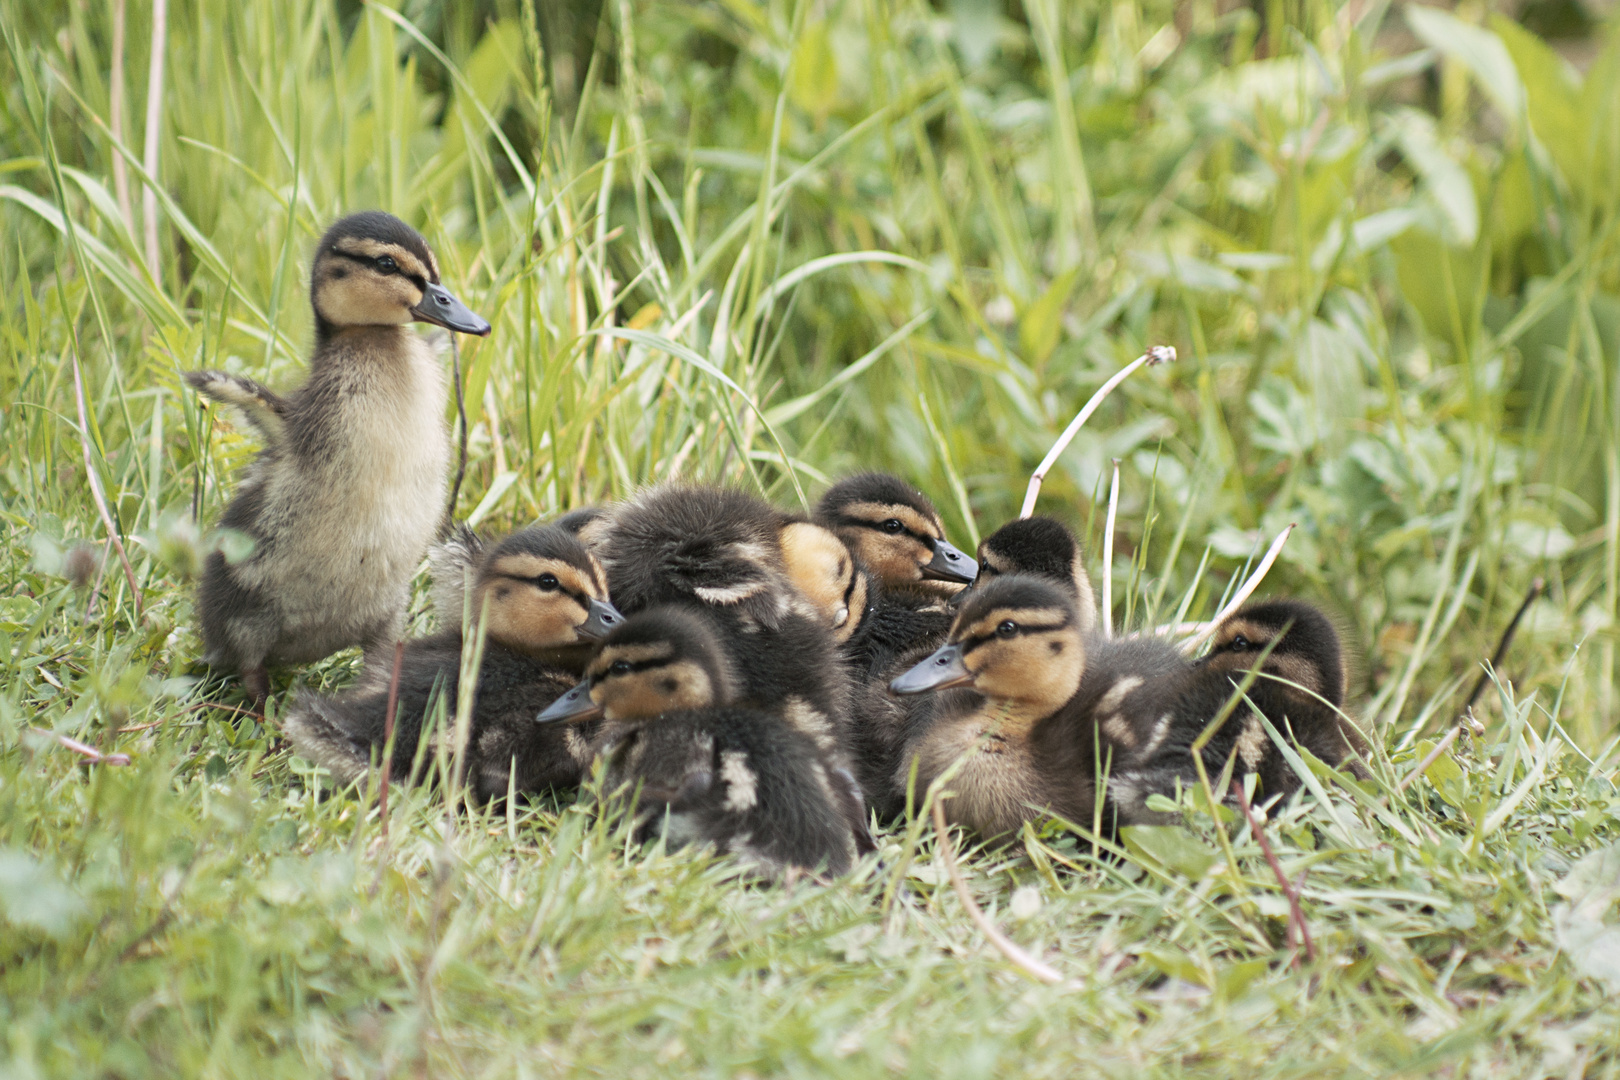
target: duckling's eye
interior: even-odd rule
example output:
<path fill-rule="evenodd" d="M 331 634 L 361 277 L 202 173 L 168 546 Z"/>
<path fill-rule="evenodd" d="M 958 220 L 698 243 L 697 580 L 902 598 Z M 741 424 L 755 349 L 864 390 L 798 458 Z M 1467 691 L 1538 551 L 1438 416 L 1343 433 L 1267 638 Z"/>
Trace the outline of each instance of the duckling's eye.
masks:
<path fill-rule="evenodd" d="M 537 587 L 544 591 L 555 591 L 559 586 L 558 578 L 553 574 L 549 573 L 545 573 L 538 576 L 535 580 Z"/>
<path fill-rule="evenodd" d="M 384 255 L 377 258 L 374 265 L 379 272 L 385 274 L 392 274 L 398 271 L 398 266 L 395 260 L 390 256 Z"/>
<path fill-rule="evenodd" d="M 621 660 L 614 661 L 609 669 L 610 674 L 623 676 L 631 673 L 632 665 L 628 660 Z"/>
<path fill-rule="evenodd" d="M 1251 646 L 1251 642 L 1244 636 L 1240 634 L 1234 637 L 1229 643 L 1229 648 L 1233 651 L 1247 651 Z"/>
<path fill-rule="evenodd" d="M 881 524 L 881 528 L 886 532 L 892 534 L 897 534 L 903 531 L 904 527 L 902 522 L 898 519 L 891 518 L 885 521 Z"/>
<path fill-rule="evenodd" d="M 1018 631 L 1018 625 L 1013 620 L 1006 620 L 999 625 L 996 630 L 997 635 L 1004 639 L 1013 637 Z"/>

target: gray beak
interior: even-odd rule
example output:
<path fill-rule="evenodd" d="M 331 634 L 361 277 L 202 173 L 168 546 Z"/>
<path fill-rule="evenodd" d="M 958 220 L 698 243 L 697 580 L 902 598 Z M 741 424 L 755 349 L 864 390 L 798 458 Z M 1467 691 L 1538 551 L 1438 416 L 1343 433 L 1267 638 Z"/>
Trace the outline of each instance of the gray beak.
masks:
<path fill-rule="evenodd" d="M 978 571 L 978 565 L 975 560 L 944 540 L 935 541 L 933 558 L 922 569 L 923 579 L 967 584 L 973 581 Z"/>
<path fill-rule="evenodd" d="M 973 674 L 964 664 L 962 647 L 957 644 L 947 644 L 889 683 L 891 691 L 900 694 L 911 694 L 969 684 L 973 681 Z"/>
<path fill-rule="evenodd" d="M 602 713 L 603 709 L 590 698 L 590 681 L 585 681 L 580 683 L 536 716 L 536 722 L 542 724 L 565 722 L 577 722 L 599 717 Z"/>
<path fill-rule="evenodd" d="M 418 320 L 434 324 L 456 332 L 487 336 L 491 331 L 491 325 L 484 319 L 470 311 L 452 294 L 440 285 L 429 283 L 420 302 L 410 310 Z"/>
<path fill-rule="evenodd" d="M 598 641 L 623 622 L 624 618 L 613 605 L 605 601 L 593 598 L 589 602 L 587 620 L 575 629 L 578 636 L 584 640 L 593 642 Z"/>
<path fill-rule="evenodd" d="M 973 592 L 979 579 L 975 577 L 974 581 L 964 588 L 951 595 L 946 602 L 947 608 L 953 612 L 959 608 Z"/>

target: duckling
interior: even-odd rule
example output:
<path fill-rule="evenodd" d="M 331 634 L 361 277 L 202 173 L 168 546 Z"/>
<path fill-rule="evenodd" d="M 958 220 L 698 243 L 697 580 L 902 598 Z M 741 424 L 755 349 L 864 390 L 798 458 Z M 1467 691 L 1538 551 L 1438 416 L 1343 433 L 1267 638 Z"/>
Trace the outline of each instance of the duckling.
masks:
<path fill-rule="evenodd" d="M 1078 823 L 1090 820 L 1094 796 L 1095 728 L 1072 706 L 1088 664 L 1088 642 L 1080 627 L 1081 618 L 1071 593 L 1039 578 L 1006 574 L 977 589 L 960 608 L 944 646 L 889 684 L 894 693 L 906 695 L 964 687 L 968 690 L 934 696 L 931 711 L 918 715 L 905 747 L 902 770 L 893 780 L 902 791 L 914 760 L 919 793 L 961 758 L 962 764 L 947 786 L 957 795 L 945 804 L 946 817 L 989 839 L 1004 838 L 1044 811 Z"/>
<path fill-rule="evenodd" d="M 430 546 L 427 557 L 431 585 L 430 600 L 440 630 L 460 628 L 464 611 L 469 575 L 476 575 L 479 564 L 486 553 L 487 540 L 465 524 L 458 523 L 450 529 L 447 535 Z M 586 533 L 591 525 L 603 517 L 602 507 L 584 507 L 560 516 L 550 523 L 578 537 L 590 549 L 592 544 Z"/>
<path fill-rule="evenodd" d="M 1090 633 L 1097 624 L 1097 606 L 1093 587 L 1085 567 L 1083 550 L 1073 533 L 1060 522 L 1050 517 L 1036 516 L 1010 521 L 981 542 L 977 551 L 977 574 L 972 584 L 951 598 L 950 605 L 959 606 L 972 591 L 997 576 L 1010 573 L 1026 573 L 1049 580 L 1074 591 L 1083 632 Z"/>
<path fill-rule="evenodd" d="M 458 332 L 488 335 L 491 325 L 465 308 L 440 282 L 436 259 L 419 234 L 390 214 L 366 211 L 333 224 L 316 249 L 310 293 L 317 340 L 307 382 L 284 397 L 246 378 L 213 371 L 188 372 L 185 378 L 200 394 L 240 409 L 265 442 L 219 522 L 255 541 L 251 555 L 232 563 L 215 551 L 205 565 L 197 596 L 198 620 L 210 665 L 238 670 L 249 693 L 260 707 L 268 694 L 267 665 L 315 661 L 354 644 L 371 649 L 394 640 L 401 629 L 410 579 L 440 524 L 450 452 L 444 424 L 447 382 L 432 349 L 404 324 L 421 320 Z"/>
<path fill-rule="evenodd" d="M 697 609 L 664 606 L 642 611 L 606 637 L 579 685 L 536 717 L 538 725 L 602 718 L 592 748 L 607 762 L 604 791 L 639 788 L 638 833 L 644 841 L 660 832 L 673 847 L 689 843 L 711 844 L 752 864 L 767 876 L 778 877 L 795 869 L 841 875 L 849 870 L 858 832 L 865 830 L 864 811 L 850 788 L 836 779 L 817 745 L 778 711 L 736 701 L 744 682 L 723 643 L 726 631 Z"/>
<path fill-rule="evenodd" d="M 1117 734 L 1122 751 L 1108 789 L 1124 823 L 1156 823 L 1164 817 L 1144 808 L 1148 793 L 1173 794 L 1178 779 L 1183 787 L 1199 782 L 1190 749 L 1208 723 L 1221 713 L 1257 661 L 1260 669 L 1235 708 L 1202 752 L 1206 774 L 1215 779 L 1235 754 L 1234 775 L 1257 774 L 1264 794 L 1289 796 L 1299 789 L 1300 780 L 1269 738 L 1259 717 L 1263 714 L 1290 742 L 1329 764 L 1362 775 L 1366 745 L 1358 729 L 1341 714 L 1346 679 L 1340 638 L 1330 619 L 1312 605 L 1290 598 L 1250 604 L 1223 621 L 1207 654 L 1176 677 L 1156 684 L 1132 685 L 1125 695 L 1106 695 L 1093 706 L 1101 729 Z"/>
<path fill-rule="evenodd" d="M 799 593 L 787 575 L 782 546 L 783 515 L 767 503 L 745 492 L 675 483 L 654 487 L 608 509 L 604 523 L 594 523 L 611 594 L 629 615 L 663 603 L 700 609 L 709 615 L 733 661 L 742 699 L 777 710 L 797 729 L 808 735 L 827 756 L 834 779 L 860 794 L 854 770 L 856 748 L 850 713 L 851 682 L 833 641 L 816 608 Z M 863 851 L 876 846 L 864 829 L 858 840 Z"/>
<path fill-rule="evenodd" d="M 947 597 L 972 580 L 978 570 L 975 561 L 946 541 L 942 520 L 932 502 L 921 492 L 892 474 L 872 472 L 848 477 L 830 487 L 818 504 L 815 520 L 841 537 L 885 588 L 918 592 L 934 599 Z"/>
<path fill-rule="evenodd" d="M 606 598 L 604 572 L 575 536 L 555 526 L 531 526 L 487 547 L 479 562 L 473 588 L 473 611 L 484 611 L 486 637 L 472 717 L 466 767 L 477 797 L 487 800 L 507 793 L 509 781 L 522 793 L 575 784 L 590 756 L 586 732 L 538 728 L 531 722 L 536 711 L 576 684 L 594 643 L 625 620 Z M 356 689 L 329 697 L 303 693 L 286 718 L 286 730 L 298 753 L 328 768 L 341 784 L 360 776 L 384 746 L 392 660 L 372 663 Z M 407 779 L 417 758 L 420 735 L 438 700 L 454 718 L 464 640 L 458 625 L 406 644 L 400 665 L 392 773 Z"/>

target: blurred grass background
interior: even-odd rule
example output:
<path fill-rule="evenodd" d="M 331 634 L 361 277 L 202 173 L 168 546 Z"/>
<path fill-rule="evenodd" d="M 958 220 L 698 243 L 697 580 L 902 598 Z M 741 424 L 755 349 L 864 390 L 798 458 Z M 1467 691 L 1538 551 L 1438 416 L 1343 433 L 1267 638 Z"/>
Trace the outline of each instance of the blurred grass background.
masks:
<path fill-rule="evenodd" d="M 147 128 L 152 5 L 121 0 L 0 0 L 0 515 L 4 515 L 0 732 L 0 891 L 23 938 L 0 952 L 15 1070 L 234 1073 L 260 1055 L 290 1072 L 332 1053 L 350 1074 L 413 1063 L 436 1074 L 617 1063 L 741 1046 L 703 1068 L 923 1070 L 980 1075 L 1000 1061 L 1040 1062 L 1044 1023 L 1064 1015 L 1129 1059 L 1175 1069 L 1198 1054 L 1285 1071 L 1327 1053 L 1342 1069 L 1381 1072 L 1441 1061 L 1539 1068 L 1562 1052 L 1503 1032 L 1594 1007 L 1556 953 L 1548 881 L 1615 826 L 1616 616 L 1620 604 L 1620 32 L 1598 0 L 1444 9 L 1365 2 L 818 0 L 178 3 L 169 8 L 158 124 Z M 221 366 L 283 387 L 298 382 L 309 338 L 307 255 L 327 222 L 363 206 L 392 210 L 424 231 L 453 289 L 496 330 L 463 344 L 472 458 L 459 510 L 496 530 L 678 475 L 753 485 L 789 505 L 855 467 L 893 468 L 932 493 L 964 545 L 1016 513 L 1029 472 L 1089 392 L 1151 344 L 1174 344 L 1181 359 L 1138 375 L 1108 401 L 1047 480 L 1041 506 L 1086 531 L 1098 573 L 1111 460 L 1122 463 L 1114 619 L 1133 626 L 1211 613 L 1223 589 L 1286 523 L 1299 524 L 1267 584 L 1332 606 L 1359 654 L 1355 705 L 1392 747 L 1382 815 L 1343 795 L 1332 843 L 1360 854 L 1316 871 L 1345 950 L 1323 996 L 1279 967 L 1210 898 L 1265 886 L 1141 854 L 1058 878 L 1032 835 L 1027 862 L 982 861 L 979 872 L 1046 890 L 1049 945 L 1115 968 L 1083 1003 L 1029 1005 L 1028 1028 L 991 1023 L 1010 980 L 942 914 L 931 865 L 907 871 L 928 897 L 915 923 L 875 922 L 861 882 L 819 897 L 717 889 L 701 861 L 641 863 L 565 805 L 472 827 L 407 801 L 397 863 L 369 885 L 375 810 L 360 796 L 314 801 L 308 773 L 250 720 L 198 708 L 189 575 L 253 442 L 180 389 L 179 370 Z M 1399 792 L 1395 781 L 1447 726 L 1534 577 L 1548 581 L 1480 714 L 1492 731 Z M 134 766 L 81 768 L 36 728 L 133 755 Z M 916 1023 L 985 1021 L 985 1042 L 894 1043 Z M 1137 993 L 1165 978 L 1206 994 L 1198 1024 Z M 1500 1012 L 1459 1022 L 1452 981 Z M 1270 1033 L 1249 1044 L 1229 1034 L 1249 1007 Z M 336 684 L 353 668 L 348 656 L 300 676 Z M 933 997 L 942 962 L 968 983 Z M 1428 873 L 1456 895 L 1417 903 Z M 1158 1017 L 1139 1033 L 1121 1018 L 1141 1007 Z M 554 1004 L 533 976 L 581 996 Z M 1426 821 L 1457 816 L 1468 843 Z M 1321 866 L 1306 828 L 1294 855 Z M 700 982 L 721 997 L 676 1004 Z"/>

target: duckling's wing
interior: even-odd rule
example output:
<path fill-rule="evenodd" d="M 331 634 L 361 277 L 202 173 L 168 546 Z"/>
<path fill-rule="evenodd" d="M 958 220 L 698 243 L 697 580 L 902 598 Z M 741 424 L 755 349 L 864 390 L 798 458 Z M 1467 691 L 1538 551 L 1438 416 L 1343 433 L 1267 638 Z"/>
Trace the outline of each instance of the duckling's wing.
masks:
<path fill-rule="evenodd" d="M 212 400 L 239 408 L 247 419 L 269 444 L 279 443 L 284 437 L 288 404 L 286 400 L 267 388 L 250 379 L 217 371 L 204 370 L 183 373 L 185 380 L 193 389 Z"/>
<path fill-rule="evenodd" d="M 430 597 L 440 629 L 459 629 L 462 623 L 469 570 L 475 569 L 485 550 L 485 540 L 465 524 L 457 524 L 446 538 L 430 547 L 427 558 L 431 581 Z"/>

